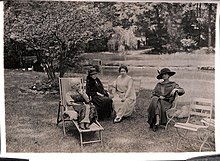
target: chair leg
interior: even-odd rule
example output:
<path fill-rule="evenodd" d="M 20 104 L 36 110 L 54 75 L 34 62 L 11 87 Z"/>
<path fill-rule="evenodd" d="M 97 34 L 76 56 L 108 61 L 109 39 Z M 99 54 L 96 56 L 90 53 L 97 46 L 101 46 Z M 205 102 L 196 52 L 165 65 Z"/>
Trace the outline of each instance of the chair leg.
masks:
<path fill-rule="evenodd" d="M 178 141 L 176 150 L 179 150 L 179 146 L 180 142 L 184 139 L 188 132 L 188 130 L 185 130 L 185 132 L 182 136 L 180 133 L 177 127 L 177 132 L 180 137 L 180 139 Z M 191 146 L 191 145 L 190 144 L 190 146 Z"/>
<path fill-rule="evenodd" d="M 174 116 L 173 116 L 170 118 L 169 119 L 166 124 L 165 129 L 166 131 L 168 127 L 168 124 L 172 121 L 175 123 L 174 119 L 173 121 Z"/>
<path fill-rule="evenodd" d="M 59 104 L 57 116 L 57 127 L 60 121 L 60 111 L 61 113 L 60 108 L 60 102 Z"/>
<path fill-rule="evenodd" d="M 64 137 L 66 135 L 65 126 L 65 120 L 63 114 L 63 110 L 65 109 L 61 109 L 63 106 L 60 105 L 61 117 L 61 120 L 63 125 L 63 129 Z"/>
<path fill-rule="evenodd" d="M 83 147 L 83 137 L 81 132 L 79 133 L 80 135 L 80 145 L 82 149 Z"/>
<path fill-rule="evenodd" d="M 99 131 L 100 138 L 101 144 L 101 146 L 103 146 L 102 135 L 102 131 Z"/>
<path fill-rule="evenodd" d="M 210 148 L 211 146 L 209 145 L 211 144 L 207 143 L 207 141 L 211 134 L 210 130 L 207 135 L 203 141 L 200 147 L 199 152 L 201 152 L 204 145 L 207 144 L 208 144 Z"/>

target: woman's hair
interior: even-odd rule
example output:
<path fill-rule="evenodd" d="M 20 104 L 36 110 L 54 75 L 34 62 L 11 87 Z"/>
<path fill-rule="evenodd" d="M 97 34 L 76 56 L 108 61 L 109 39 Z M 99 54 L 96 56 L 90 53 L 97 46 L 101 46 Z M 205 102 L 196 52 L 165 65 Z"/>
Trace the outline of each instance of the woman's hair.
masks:
<path fill-rule="evenodd" d="M 121 69 L 125 69 L 125 70 L 127 74 L 128 70 L 127 66 L 123 65 L 122 64 L 119 68 L 119 72 L 121 72 Z"/>

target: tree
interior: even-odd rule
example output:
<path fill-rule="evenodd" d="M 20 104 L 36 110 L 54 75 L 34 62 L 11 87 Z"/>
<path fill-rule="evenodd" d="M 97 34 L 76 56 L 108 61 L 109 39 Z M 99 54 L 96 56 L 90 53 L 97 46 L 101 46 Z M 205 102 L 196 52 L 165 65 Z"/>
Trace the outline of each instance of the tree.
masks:
<path fill-rule="evenodd" d="M 8 14 L 5 14 L 5 39 L 6 43 L 12 36 L 14 40 L 24 42 L 26 46 L 35 50 L 39 50 L 38 54 L 41 58 L 50 79 L 54 79 L 56 70 L 60 73 L 60 77 L 62 77 L 70 66 L 75 67 L 78 65 L 78 59 L 79 55 L 83 50 L 84 45 L 89 41 L 103 36 L 104 35 L 108 35 L 111 28 L 111 23 L 106 21 L 105 15 L 101 14 L 98 7 L 94 7 L 94 3 L 84 2 L 55 1 L 51 2 L 45 1 L 35 1 L 21 2 L 13 1 L 9 3 L 5 2 L 5 12 Z"/>

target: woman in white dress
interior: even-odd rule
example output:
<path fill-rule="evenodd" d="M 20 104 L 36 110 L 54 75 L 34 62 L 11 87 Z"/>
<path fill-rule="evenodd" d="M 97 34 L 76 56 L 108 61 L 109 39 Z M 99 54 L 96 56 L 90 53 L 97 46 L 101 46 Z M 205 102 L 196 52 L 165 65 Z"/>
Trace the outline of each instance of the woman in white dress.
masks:
<path fill-rule="evenodd" d="M 123 117 L 127 117 L 131 115 L 133 113 L 136 102 L 136 96 L 134 87 L 133 83 L 133 79 L 128 75 L 127 76 L 128 70 L 127 66 L 123 65 L 122 64 L 119 68 L 119 72 L 120 74 L 114 82 L 113 85 L 113 90 L 112 92 L 114 97 L 113 98 L 113 102 L 114 108 L 116 115 L 115 120 L 114 118 L 114 123 L 118 123 L 121 122 Z"/>

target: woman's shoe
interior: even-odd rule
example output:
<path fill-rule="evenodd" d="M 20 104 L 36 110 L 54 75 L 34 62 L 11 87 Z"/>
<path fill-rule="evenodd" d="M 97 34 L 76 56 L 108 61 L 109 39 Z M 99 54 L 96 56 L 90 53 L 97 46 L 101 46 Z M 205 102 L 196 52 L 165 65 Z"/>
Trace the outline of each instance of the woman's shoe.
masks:
<path fill-rule="evenodd" d="M 80 123 L 79 126 L 80 129 L 85 130 L 86 129 L 83 123 Z"/>
<path fill-rule="evenodd" d="M 114 121 L 114 123 L 120 123 L 122 119 L 123 118 L 115 118 Z"/>
<path fill-rule="evenodd" d="M 153 125 L 152 129 L 155 133 L 158 129 L 158 125 Z"/>

